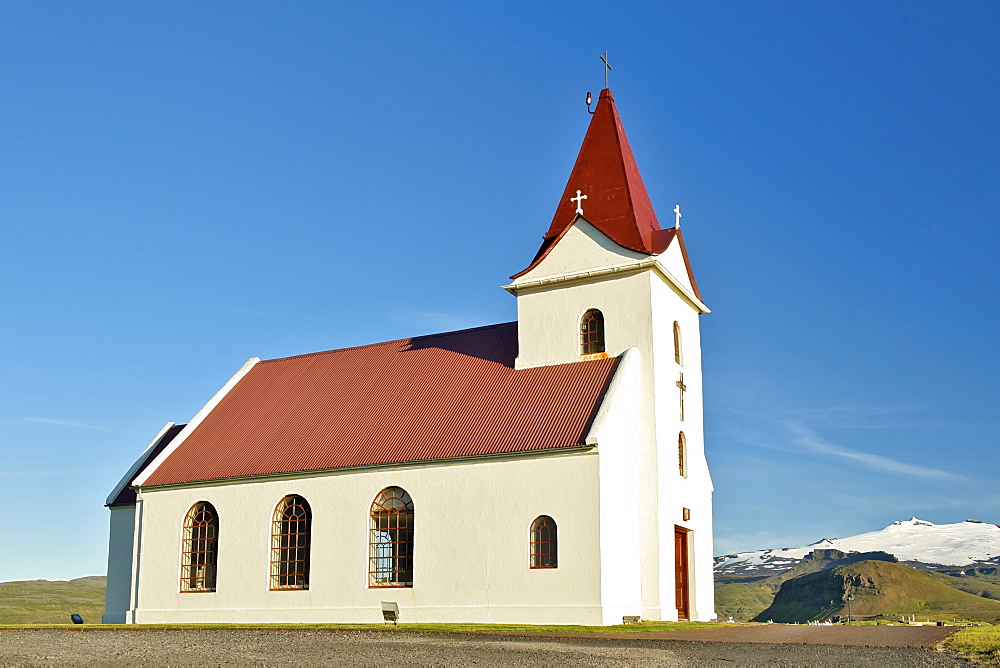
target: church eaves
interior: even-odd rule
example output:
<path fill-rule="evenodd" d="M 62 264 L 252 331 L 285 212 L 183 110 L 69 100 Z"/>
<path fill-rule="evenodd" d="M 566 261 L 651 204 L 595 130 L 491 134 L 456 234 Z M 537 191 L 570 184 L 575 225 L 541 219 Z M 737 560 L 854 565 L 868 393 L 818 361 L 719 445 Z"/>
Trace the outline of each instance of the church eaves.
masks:
<path fill-rule="evenodd" d="M 126 475 L 118 484 L 112 492 L 105 505 L 109 507 L 136 504 L 136 493 L 130 485 L 156 458 L 187 425 L 181 424 L 168 423 L 157 436 L 154 442 L 150 444 Z"/>
<path fill-rule="evenodd" d="M 585 446 L 586 436 L 618 364 L 618 358 L 517 370 L 512 367 L 518 350 L 516 322 L 467 330 L 258 362 L 144 480 L 142 487 L 253 476 L 446 459 L 533 452 Z"/>

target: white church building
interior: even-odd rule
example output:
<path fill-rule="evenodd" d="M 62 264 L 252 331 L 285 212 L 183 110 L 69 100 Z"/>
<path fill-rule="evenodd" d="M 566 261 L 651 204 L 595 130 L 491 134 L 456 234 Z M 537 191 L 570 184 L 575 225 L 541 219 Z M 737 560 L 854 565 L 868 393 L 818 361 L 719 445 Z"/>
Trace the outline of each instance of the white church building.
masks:
<path fill-rule="evenodd" d="M 381 623 L 384 605 L 397 610 L 399 621 L 612 625 L 631 617 L 653 620 L 713 620 L 712 484 L 704 453 L 699 316 L 708 312 L 696 285 L 679 226 L 660 228 L 609 89 L 602 91 L 578 157 L 541 247 L 528 265 L 503 287 L 517 299 L 517 322 L 270 360 L 250 359 L 186 425 L 167 423 L 109 496 L 111 522 L 105 623 Z"/>

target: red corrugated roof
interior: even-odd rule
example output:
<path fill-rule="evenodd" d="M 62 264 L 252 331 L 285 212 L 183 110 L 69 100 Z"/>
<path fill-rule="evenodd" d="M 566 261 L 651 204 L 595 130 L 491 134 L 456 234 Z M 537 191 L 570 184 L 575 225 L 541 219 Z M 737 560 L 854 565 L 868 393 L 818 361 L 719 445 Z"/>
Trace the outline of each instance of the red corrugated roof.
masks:
<path fill-rule="evenodd" d="M 512 367 L 517 353 L 517 323 L 499 325 L 260 362 L 255 365 L 149 477 L 144 486 L 258 475 L 561 448 L 581 445 L 617 364 L 617 358 L 517 370 Z"/>

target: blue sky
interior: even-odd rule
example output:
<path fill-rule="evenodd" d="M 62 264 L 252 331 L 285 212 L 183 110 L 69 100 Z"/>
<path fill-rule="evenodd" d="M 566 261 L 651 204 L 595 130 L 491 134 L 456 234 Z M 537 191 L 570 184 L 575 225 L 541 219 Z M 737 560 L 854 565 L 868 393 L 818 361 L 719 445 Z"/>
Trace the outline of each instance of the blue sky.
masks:
<path fill-rule="evenodd" d="M 1000 137 L 997 128 L 1000 3 L 880 2 L 657 2 L 624 9 L 600 2 L 544 3 L 5 3 L 0 9 L 0 288 L 5 316 L 0 322 L 0 502 L 15 519 L 0 546 L 0 579 L 62 579 L 104 572 L 107 535 L 105 496 L 164 422 L 186 422 L 249 357 L 272 358 L 515 319 L 515 302 L 499 285 L 529 262 L 550 220 L 588 123 L 584 95 L 603 86 L 599 52 L 610 53 L 612 89 L 653 203 L 665 224 L 680 201 L 691 259 L 711 314 L 703 317 L 707 446 L 714 477 L 717 552 L 797 544 L 868 531 L 913 515 L 941 524 L 971 518 L 1000 523 L 997 375 Z"/>

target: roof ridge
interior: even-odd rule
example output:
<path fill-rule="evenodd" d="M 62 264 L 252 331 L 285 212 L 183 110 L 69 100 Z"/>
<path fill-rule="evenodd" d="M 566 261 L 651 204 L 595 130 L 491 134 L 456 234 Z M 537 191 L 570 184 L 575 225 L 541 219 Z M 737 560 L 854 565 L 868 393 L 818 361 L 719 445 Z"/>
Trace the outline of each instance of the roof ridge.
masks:
<path fill-rule="evenodd" d="M 462 333 L 513 325 L 516 325 L 517 321 L 500 323 L 450 331 L 396 339 L 355 346 L 319 351 L 297 355 L 262 360 L 259 364 L 265 364 L 294 359 L 369 348 L 407 341 L 423 340 Z"/>

